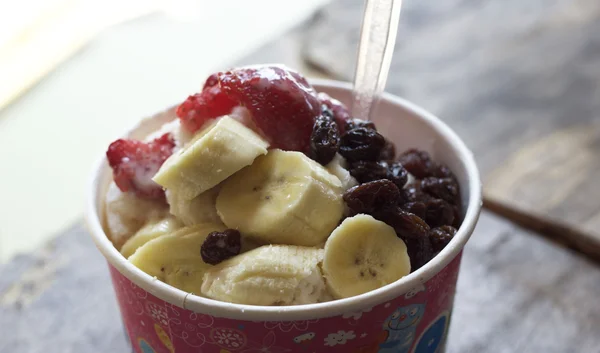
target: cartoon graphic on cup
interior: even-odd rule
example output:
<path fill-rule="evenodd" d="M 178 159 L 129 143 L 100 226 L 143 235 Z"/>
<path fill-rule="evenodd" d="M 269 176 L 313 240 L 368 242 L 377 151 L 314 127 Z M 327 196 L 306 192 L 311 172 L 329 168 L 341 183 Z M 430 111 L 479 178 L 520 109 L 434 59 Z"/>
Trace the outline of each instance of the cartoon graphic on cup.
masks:
<path fill-rule="evenodd" d="M 293 339 L 295 343 L 304 348 L 308 347 L 311 343 L 315 336 L 315 332 L 308 332 L 297 336 Z"/>
<path fill-rule="evenodd" d="M 398 308 L 386 321 L 383 327 L 387 334 L 387 338 L 385 342 L 381 344 L 378 353 L 403 353 L 408 352 L 415 337 L 416 328 L 422 317 L 425 311 L 425 304 L 412 304 L 407 306 Z"/>
<path fill-rule="evenodd" d="M 421 335 L 416 344 L 413 353 L 433 353 L 438 352 L 443 343 L 449 320 L 448 319 L 449 317 L 447 311 L 441 315 L 428 326 Z"/>

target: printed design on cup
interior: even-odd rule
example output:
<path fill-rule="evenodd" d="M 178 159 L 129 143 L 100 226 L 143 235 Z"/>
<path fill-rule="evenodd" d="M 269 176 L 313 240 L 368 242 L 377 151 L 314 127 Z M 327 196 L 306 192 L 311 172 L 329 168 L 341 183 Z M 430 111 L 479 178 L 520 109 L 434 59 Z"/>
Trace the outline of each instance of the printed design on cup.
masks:
<path fill-rule="evenodd" d="M 348 313 L 342 315 L 342 318 L 350 319 L 350 318 L 355 322 L 360 319 L 363 315 L 365 313 L 372 312 L 370 311 L 374 308 L 371 307 L 370 308 L 366 308 L 359 311 L 352 312 Z M 351 324 L 353 323 L 352 321 Z"/>
<path fill-rule="evenodd" d="M 334 347 L 332 346 L 341 345 L 345 345 L 347 342 L 356 338 L 354 331 L 347 331 L 339 330 L 339 331 L 332 333 L 331 333 L 324 339 L 325 343 L 325 346 Z"/>
<path fill-rule="evenodd" d="M 156 352 L 147 341 L 141 338 L 138 338 L 138 346 L 140 350 L 141 353 L 156 353 Z"/>
<path fill-rule="evenodd" d="M 269 331 L 263 338 L 261 343 L 249 342 L 248 343 L 249 348 L 246 349 L 240 352 L 243 353 L 254 353 L 252 352 L 261 353 L 282 353 L 291 352 L 291 349 L 277 346 L 275 345 L 276 341 L 276 336 L 273 331 Z"/>
<path fill-rule="evenodd" d="M 174 353 L 174 347 L 170 337 L 164 330 L 161 326 L 155 323 L 154 327 L 156 334 L 161 342 L 169 351 L 169 352 Z"/>
<path fill-rule="evenodd" d="M 208 315 L 199 314 L 192 312 L 186 311 L 168 303 L 166 304 L 169 326 L 170 330 L 173 336 L 180 338 L 190 347 L 199 347 L 203 345 L 207 342 L 206 336 L 201 332 L 213 326 L 214 318 Z"/>
<path fill-rule="evenodd" d="M 168 322 L 168 316 L 166 308 L 163 307 L 153 302 L 147 301 L 146 304 L 146 313 L 151 317 L 154 322 L 159 324 L 164 327 L 168 327 L 169 323 Z"/>
<path fill-rule="evenodd" d="M 303 348 L 306 348 L 310 346 L 312 342 L 315 337 L 315 333 L 313 332 L 309 332 L 297 336 L 293 338 L 294 343 L 298 345 Z"/>
<path fill-rule="evenodd" d="M 217 345 L 222 348 L 228 349 L 234 351 L 242 349 L 246 347 L 247 341 L 246 335 L 241 331 L 236 329 L 228 328 L 212 328 L 209 337 L 212 343 Z"/>
<path fill-rule="evenodd" d="M 424 330 L 418 340 L 412 353 L 437 353 L 442 345 L 444 340 L 445 339 L 449 321 L 449 312 L 444 312 L 429 324 Z"/>
<path fill-rule="evenodd" d="M 293 330 L 302 331 L 306 331 L 310 324 L 316 323 L 320 320 L 316 319 L 315 320 L 311 320 L 291 321 L 285 322 L 269 321 L 264 323 L 264 327 L 270 330 L 277 329 L 283 332 L 289 332 Z"/>
<path fill-rule="evenodd" d="M 380 344 L 377 353 L 405 353 L 409 351 L 415 338 L 417 326 L 421 320 L 425 312 L 425 304 L 411 304 L 411 305 L 400 307 L 384 322 L 383 330 L 388 334 L 381 334 L 386 337 L 384 342 Z"/>
<path fill-rule="evenodd" d="M 426 292 L 426 287 L 423 285 L 425 284 L 420 283 L 419 285 L 409 290 L 404 296 L 405 299 L 409 299 L 415 296 L 419 293 L 422 292 Z"/>

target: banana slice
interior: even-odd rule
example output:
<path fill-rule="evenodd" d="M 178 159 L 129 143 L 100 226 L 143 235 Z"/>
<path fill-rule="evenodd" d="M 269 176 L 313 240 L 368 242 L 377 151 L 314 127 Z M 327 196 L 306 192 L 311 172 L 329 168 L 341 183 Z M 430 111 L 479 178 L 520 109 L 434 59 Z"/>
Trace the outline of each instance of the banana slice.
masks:
<path fill-rule="evenodd" d="M 326 287 L 319 266 L 323 258 L 323 249 L 282 245 L 266 245 L 230 259 L 211 268 L 206 271 L 201 289 L 201 293 L 205 296 L 218 300 L 241 304 L 256 305 L 290 305 L 315 303 L 326 297 Z"/>
<path fill-rule="evenodd" d="M 328 164 L 325 167 L 329 172 L 337 177 L 341 181 L 342 187 L 345 191 L 357 185 L 358 185 L 358 181 L 353 177 L 352 177 L 347 168 L 347 163 L 345 159 L 337 152 L 333 160 Z"/>
<path fill-rule="evenodd" d="M 170 213 L 175 216 L 187 226 L 209 222 L 217 223 L 221 224 L 222 223 L 216 209 L 216 199 L 220 189 L 219 185 L 202 193 L 191 200 L 189 200 L 179 197 L 179 194 L 175 193 L 170 190 L 166 190 L 166 198 L 170 208 Z"/>
<path fill-rule="evenodd" d="M 347 298 L 371 291 L 391 283 L 410 273 L 410 261 L 404 241 L 398 238 L 393 228 L 383 222 L 379 221 L 368 215 L 361 214 L 345 219 L 333 232 L 325 244 L 323 265 L 322 267 L 327 284 L 332 294 L 338 298 Z"/>
<path fill-rule="evenodd" d="M 125 258 L 129 258 L 138 248 L 150 241 L 163 235 L 171 233 L 182 227 L 182 225 L 180 221 L 173 217 L 170 216 L 164 219 L 148 223 L 138 231 L 130 238 L 125 242 L 120 251 Z"/>
<path fill-rule="evenodd" d="M 265 156 L 260 157 L 250 166 L 240 171 L 224 182 L 217 198 L 217 210 L 223 221 L 228 227 L 237 229 L 245 236 L 252 237 L 267 243 L 309 246 L 315 246 L 323 243 L 341 219 L 344 207 L 342 196 L 343 191 L 339 179 L 332 175 L 319 164 L 298 152 L 291 152 L 273 149 Z"/>
<path fill-rule="evenodd" d="M 202 193 L 212 188 L 242 168 L 251 164 L 256 157 L 267 153 L 268 143 L 250 129 L 228 116 L 224 116 L 197 134 L 185 149 L 175 153 L 167 159 L 153 179 L 157 183 L 167 189 L 181 199 L 191 200 Z"/>
<path fill-rule="evenodd" d="M 105 200 L 105 222 L 109 238 L 117 249 L 121 249 L 124 243 L 149 221 L 158 220 L 163 218 L 168 215 L 168 209 L 163 202 L 141 198 L 131 193 L 123 193 L 113 181 L 108 188 Z"/>
<path fill-rule="evenodd" d="M 148 242 L 139 248 L 127 259 L 134 265 L 151 276 L 184 291 L 192 293 L 200 293 L 204 272 L 212 266 L 204 262 L 200 254 L 200 247 L 210 232 L 215 231 L 224 231 L 224 226 L 217 224 L 205 223 L 189 227 L 185 227 L 171 234 L 163 235 Z"/>

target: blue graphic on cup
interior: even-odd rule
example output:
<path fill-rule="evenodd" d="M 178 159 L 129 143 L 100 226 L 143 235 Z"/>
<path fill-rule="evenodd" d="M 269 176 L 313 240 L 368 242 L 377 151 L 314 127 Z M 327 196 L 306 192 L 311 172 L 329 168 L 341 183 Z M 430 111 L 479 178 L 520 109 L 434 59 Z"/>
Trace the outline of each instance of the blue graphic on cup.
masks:
<path fill-rule="evenodd" d="M 387 337 L 385 342 L 380 344 L 378 353 L 408 353 L 415 338 L 416 328 L 423 316 L 425 311 L 425 304 L 414 304 L 403 307 L 399 307 L 385 322 L 383 328 L 387 333 Z"/>
<path fill-rule="evenodd" d="M 143 339 L 141 338 L 138 339 L 138 344 L 142 353 L 156 353 L 154 349 L 150 346 L 150 344 Z"/>
<path fill-rule="evenodd" d="M 449 316 L 447 312 L 446 312 L 441 315 L 428 326 L 423 332 L 418 340 L 412 353 L 437 353 L 442 346 L 446 333 L 449 321 Z"/>

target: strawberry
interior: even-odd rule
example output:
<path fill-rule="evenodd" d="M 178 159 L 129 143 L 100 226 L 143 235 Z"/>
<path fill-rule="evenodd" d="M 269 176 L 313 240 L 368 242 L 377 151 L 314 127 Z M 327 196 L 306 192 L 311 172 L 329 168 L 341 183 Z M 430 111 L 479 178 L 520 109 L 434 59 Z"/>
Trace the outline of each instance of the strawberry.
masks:
<path fill-rule="evenodd" d="M 188 97 L 177 109 L 176 113 L 185 129 L 191 132 L 195 132 L 200 129 L 207 121 L 230 113 L 237 103 L 226 95 L 216 83 L 212 77 L 216 75 L 211 75 L 206 82 L 202 92 Z"/>
<path fill-rule="evenodd" d="M 296 72 L 284 66 L 278 65 L 271 65 L 267 66 L 252 66 L 240 68 L 218 74 L 219 82 L 222 90 L 231 98 L 249 110 L 256 126 L 269 141 L 272 147 L 295 151 L 308 152 L 311 134 L 315 119 L 320 113 L 320 104 L 314 90 L 306 80 Z"/>
<path fill-rule="evenodd" d="M 164 198 L 164 192 L 162 188 L 151 179 L 153 177 L 167 158 L 172 154 L 175 146 L 175 142 L 171 134 L 167 133 L 156 139 L 150 142 L 145 142 L 129 139 L 119 139 L 111 143 L 106 153 L 109 164 L 113 170 L 113 177 L 116 184 L 122 192 L 126 192 L 130 191 L 141 197 L 159 199 Z"/>
<path fill-rule="evenodd" d="M 342 135 L 344 132 L 345 122 L 351 119 L 350 113 L 345 105 L 339 101 L 331 97 L 327 94 L 321 91 L 318 95 L 320 102 L 333 112 L 334 118 Z"/>
<path fill-rule="evenodd" d="M 214 73 L 208 77 L 203 87 L 203 91 L 218 84 L 218 73 Z"/>

